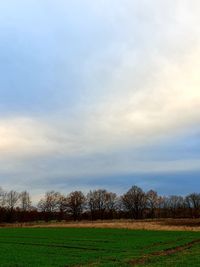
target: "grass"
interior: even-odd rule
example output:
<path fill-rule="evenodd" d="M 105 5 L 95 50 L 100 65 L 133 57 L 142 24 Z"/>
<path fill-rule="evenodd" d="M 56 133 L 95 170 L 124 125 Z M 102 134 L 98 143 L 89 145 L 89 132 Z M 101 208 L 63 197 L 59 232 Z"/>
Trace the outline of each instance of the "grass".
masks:
<path fill-rule="evenodd" d="M 106 228 L 119 228 L 137 230 L 151 230 L 184 231 L 200 231 L 200 219 L 158 219 L 136 220 L 129 220 L 121 219 L 119 220 L 110 220 L 101 221 L 103 220 L 95 221 L 86 221 L 74 222 L 70 221 L 66 222 L 66 221 L 61 222 L 53 221 L 47 222 L 49 223 L 43 221 L 26 223 L 7 224 L 0 224 L 0 227 L 32 227 L 36 228 L 43 227 L 41 228 L 51 227 L 56 228 L 54 227 L 61 228 L 59 227 L 68 228 Z"/>
<path fill-rule="evenodd" d="M 45 267 L 90 266 L 112 267 L 119 266 L 146 266 L 150 267 L 165 266 L 175 266 L 179 267 L 186 266 L 200 266 L 200 258 L 199 254 L 200 248 L 200 232 L 176 231 L 153 231 L 139 230 L 117 229 L 79 228 L 0 228 L 0 267 Z"/>

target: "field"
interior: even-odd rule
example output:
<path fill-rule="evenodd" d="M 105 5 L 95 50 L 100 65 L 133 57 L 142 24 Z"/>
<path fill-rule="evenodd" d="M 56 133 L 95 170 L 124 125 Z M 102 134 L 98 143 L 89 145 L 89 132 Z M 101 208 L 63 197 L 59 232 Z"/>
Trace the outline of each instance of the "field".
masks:
<path fill-rule="evenodd" d="M 0 227 L 32 227 L 37 228 L 41 227 L 46 228 L 46 227 L 50 228 L 51 227 L 56 228 L 54 227 L 73 228 L 115 228 L 123 229 L 146 230 L 160 230 L 183 231 L 200 231 L 200 219 L 159 219 L 161 220 L 155 219 L 157 220 L 114 220 L 108 221 L 110 220 L 102 221 L 104 220 L 94 221 L 90 221 L 70 222 L 72 221 L 66 222 L 48 222 L 50 223 L 44 222 L 33 223 L 11 224 L 0 224 Z"/>
<path fill-rule="evenodd" d="M 77 266 L 103 266 L 107 267 L 116 266 L 146 266 L 151 267 L 156 266 L 186 266 L 200 266 L 200 232 L 184 231 L 163 231 L 141 230 L 97 228 L 65 228 L 61 227 L 57 228 L 40 228 L 0 228 L 0 267 L 48 267 L 53 266 L 58 267 Z"/>

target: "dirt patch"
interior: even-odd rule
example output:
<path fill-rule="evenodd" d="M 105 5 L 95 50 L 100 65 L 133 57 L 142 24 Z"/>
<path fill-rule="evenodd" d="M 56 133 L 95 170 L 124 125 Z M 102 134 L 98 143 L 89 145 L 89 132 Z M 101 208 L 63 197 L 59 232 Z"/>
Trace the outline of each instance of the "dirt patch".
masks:
<path fill-rule="evenodd" d="M 132 260 L 129 262 L 131 265 L 132 266 L 141 265 L 139 264 L 144 264 L 153 259 L 154 257 L 159 256 L 166 256 L 174 254 L 189 249 L 194 245 L 196 244 L 200 244 L 200 239 L 195 239 L 197 240 L 194 240 L 185 244 L 171 248 L 170 248 L 160 251 L 153 252 L 142 257 L 137 259 Z"/>

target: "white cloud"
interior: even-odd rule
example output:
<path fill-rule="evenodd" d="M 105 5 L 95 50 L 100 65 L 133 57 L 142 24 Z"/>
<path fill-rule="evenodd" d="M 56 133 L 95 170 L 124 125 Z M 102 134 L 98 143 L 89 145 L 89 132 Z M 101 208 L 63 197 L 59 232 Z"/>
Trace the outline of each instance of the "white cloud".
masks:
<path fill-rule="evenodd" d="M 119 149 L 125 145 L 138 146 L 147 144 L 155 141 L 162 136 L 174 134 L 185 127 L 199 122 L 200 89 L 199 67 L 200 51 L 199 47 L 200 35 L 197 23 L 200 19 L 196 10 L 198 3 L 194 1 L 181 3 L 177 1 L 164 4 L 157 1 L 152 6 L 146 1 L 139 3 L 127 1 L 122 5 L 118 1 L 111 10 L 112 1 L 93 4 L 90 11 L 99 13 L 100 19 L 114 20 L 113 29 L 119 28 L 119 35 L 125 38 L 117 40 L 116 33 L 114 30 L 114 40 L 107 48 L 96 55 L 92 55 L 88 59 L 83 70 L 82 81 L 87 89 L 84 93 L 79 104 L 72 112 L 72 117 L 65 113 L 63 106 L 58 114 L 50 114 L 50 118 L 46 116 L 39 118 L 15 118 L 2 120 L 0 124 L 1 145 L 0 149 L 5 152 L 13 152 L 29 154 L 52 153 L 56 151 L 69 155 L 79 153 L 84 154 L 109 151 L 113 149 Z M 126 29 L 129 33 L 123 34 L 122 25 L 126 25 Z M 147 13 L 146 7 L 150 8 Z M 112 17 L 108 16 L 111 11 Z"/>
<path fill-rule="evenodd" d="M 5 117 L 0 119 L 0 151 L 3 158 L 0 162 L 0 173 L 18 173 L 24 175 L 31 174 L 40 179 L 49 175 L 75 177 L 100 173 L 110 173 L 138 171 L 175 171 L 196 169 L 200 161 L 179 161 L 158 163 L 150 161 L 145 163 L 137 161 L 118 161 L 114 158 L 112 164 L 108 164 L 104 161 L 91 163 L 91 157 L 99 153 L 111 155 L 123 148 L 139 148 L 155 142 L 162 141 L 164 137 L 175 136 L 189 127 L 193 127 L 200 122 L 200 78 L 199 74 L 200 64 L 200 32 L 199 28 L 200 20 L 198 12 L 200 7 L 199 1 L 154 1 L 95 1 L 88 0 L 84 4 L 88 13 L 82 14 L 79 1 L 69 6 L 72 13 L 80 9 L 78 13 L 83 17 L 71 20 L 83 20 L 86 15 L 96 19 L 103 29 L 107 25 L 111 33 L 110 41 L 102 40 L 102 48 L 94 53 L 95 49 L 80 66 L 82 74 L 77 79 L 83 87 L 82 95 L 70 112 L 62 105 L 59 110 L 36 116 L 13 115 L 13 117 Z M 38 157 L 57 158 L 71 158 L 73 163 L 75 157 L 79 159 L 79 168 L 74 164 L 68 163 L 57 166 L 42 166 L 34 160 Z M 61 6 L 64 12 L 66 7 L 64 1 L 60 1 Z M 59 13 L 59 7 L 55 11 Z M 60 93 L 58 88 L 56 94 Z"/>

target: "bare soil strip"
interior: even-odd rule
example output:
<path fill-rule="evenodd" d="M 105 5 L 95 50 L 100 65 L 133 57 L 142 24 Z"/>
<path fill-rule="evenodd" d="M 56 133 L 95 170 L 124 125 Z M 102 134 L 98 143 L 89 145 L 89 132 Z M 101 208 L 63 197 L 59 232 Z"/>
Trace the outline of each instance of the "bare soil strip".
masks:
<path fill-rule="evenodd" d="M 178 231 L 200 231 L 200 219 L 162 219 L 158 220 L 122 220 L 100 221 L 92 221 L 70 222 L 44 222 L 26 223 L 4 224 L 0 224 L 0 228 L 9 227 L 14 227 L 47 228 L 102 228 L 114 228 L 118 229 L 118 228 L 138 230 L 155 230 Z"/>
<path fill-rule="evenodd" d="M 171 248 L 166 249 L 164 250 L 153 252 L 149 254 L 145 255 L 144 256 L 140 258 L 134 259 L 129 262 L 131 266 L 135 266 L 137 265 L 144 264 L 151 260 L 155 257 L 160 256 L 166 256 L 174 254 L 188 249 L 192 248 L 192 246 L 196 244 L 200 244 L 200 239 L 195 239 L 197 240 L 194 240 L 185 244 Z"/>

